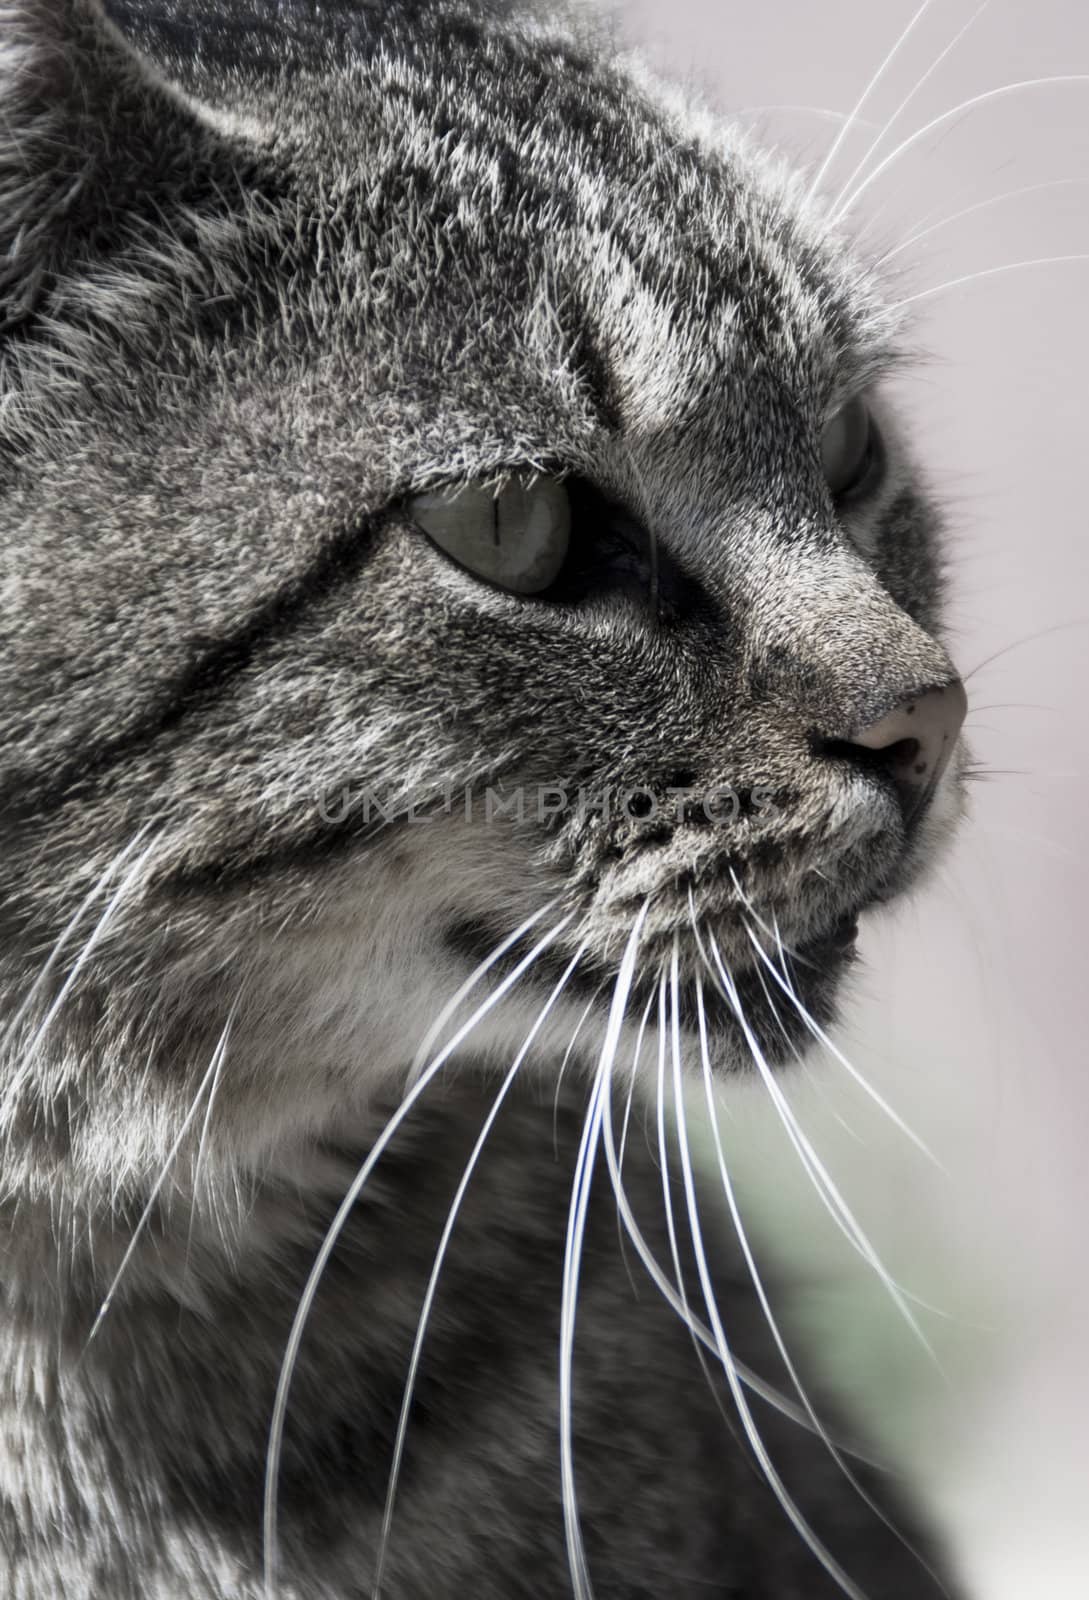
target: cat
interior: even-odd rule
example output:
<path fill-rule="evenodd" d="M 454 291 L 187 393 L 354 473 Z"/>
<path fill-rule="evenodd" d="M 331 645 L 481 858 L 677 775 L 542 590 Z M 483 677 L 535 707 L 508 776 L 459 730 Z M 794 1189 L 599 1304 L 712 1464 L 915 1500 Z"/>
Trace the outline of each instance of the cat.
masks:
<path fill-rule="evenodd" d="M 741 1223 L 688 1132 L 683 1087 L 782 1074 L 836 1016 L 862 913 L 919 880 L 963 813 L 965 693 L 942 640 L 941 521 L 879 380 L 904 358 L 899 317 L 821 188 L 659 86 L 585 20 L 451 0 L 161 0 L 6 0 L 0 11 L 0 525 L 4 563 L 2 765 L 3 1278 L 0 1489 L 4 1590 L 18 1600 L 414 1597 L 919 1596 L 955 1592 L 941 1537 L 817 1388 L 799 1393 Z"/>

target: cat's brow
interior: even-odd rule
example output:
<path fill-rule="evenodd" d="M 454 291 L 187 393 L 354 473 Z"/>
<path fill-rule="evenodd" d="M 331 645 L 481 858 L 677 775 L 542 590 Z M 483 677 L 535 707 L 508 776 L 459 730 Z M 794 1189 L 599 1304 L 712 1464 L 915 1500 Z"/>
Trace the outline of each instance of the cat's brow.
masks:
<path fill-rule="evenodd" d="M 898 373 L 918 359 L 917 353 L 884 337 L 884 330 L 874 323 L 871 330 L 879 336 L 867 343 L 864 329 L 858 341 L 843 351 L 838 364 L 833 400 L 833 404 L 840 404 L 852 395 L 862 393 Z"/>
<path fill-rule="evenodd" d="M 585 398 L 593 414 L 594 421 L 607 434 L 620 434 L 623 430 L 623 422 L 619 400 L 619 386 L 607 354 L 590 323 L 584 320 L 579 325 L 569 348 L 568 359 L 571 367 L 579 376 Z"/>

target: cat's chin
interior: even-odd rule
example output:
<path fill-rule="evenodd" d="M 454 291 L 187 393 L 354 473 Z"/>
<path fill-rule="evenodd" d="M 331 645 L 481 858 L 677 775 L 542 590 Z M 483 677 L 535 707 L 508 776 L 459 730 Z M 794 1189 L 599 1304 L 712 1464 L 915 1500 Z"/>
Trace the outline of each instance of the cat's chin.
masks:
<path fill-rule="evenodd" d="M 743 969 L 731 972 L 714 961 L 709 969 L 701 958 L 699 968 L 678 976 L 676 988 L 667 982 L 667 1011 L 677 1010 L 680 1030 L 687 1038 L 701 1067 L 705 1054 L 707 1065 L 718 1074 L 777 1069 L 797 1063 L 816 1044 L 821 1032 L 836 1022 L 842 981 L 856 959 L 857 918 L 849 914 L 841 917 L 819 936 L 789 949 L 772 944 Z M 646 1005 L 653 983 L 640 985 L 642 1005 Z"/>

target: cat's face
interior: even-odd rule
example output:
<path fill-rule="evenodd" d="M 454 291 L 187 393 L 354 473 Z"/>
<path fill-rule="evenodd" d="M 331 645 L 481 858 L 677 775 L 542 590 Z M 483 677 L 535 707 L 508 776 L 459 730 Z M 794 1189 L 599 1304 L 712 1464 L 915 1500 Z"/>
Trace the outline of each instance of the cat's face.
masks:
<path fill-rule="evenodd" d="M 730 138 L 661 110 L 560 40 L 388 21 L 380 50 L 363 11 L 326 60 L 321 44 L 255 35 L 254 59 L 289 49 L 306 69 L 279 83 L 185 79 L 211 111 L 174 99 L 44 7 L 27 7 L 24 68 L 2 139 L 35 154 L 37 179 L 19 192 L 34 255 L 16 263 L 0 381 L 2 542 L 6 567 L 3 868 L 12 996 L 26 989 L 74 909 L 123 850 L 59 969 L 73 960 L 119 885 L 126 887 L 81 975 L 82 1000 L 55 1038 L 201 1049 L 239 995 L 260 1045 L 253 1079 L 338 1094 L 369 1065 L 405 1066 L 434 1012 L 484 954 L 547 905 L 538 933 L 571 914 L 540 972 L 584 946 L 579 978 L 592 990 L 610 976 L 644 906 L 639 983 L 652 986 L 676 944 L 682 984 L 691 985 L 713 939 L 769 1054 L 785 1053 L 752 940 L 795 949 L 798 995 L 825 1020 L 850 953 L 850 919 L 911 881 L 960 809 L 957 761 L 910 821 L 888 775 L 844 756 L 841 745 L 903 700 L 956 678 L 940 639 L 936 519 L 878 384 L 897 356 L 879 288 L 805 205 L 804 188 Z M 79 123 L 83 152 L 38 159 L 42 96 Z M 728 1006 L 711 1007 L 716 1059 L 738 1065 L 749 1049 Z M 494 512 L 465 485 L 496 491 L 502 567 L 479 528 Z"/>

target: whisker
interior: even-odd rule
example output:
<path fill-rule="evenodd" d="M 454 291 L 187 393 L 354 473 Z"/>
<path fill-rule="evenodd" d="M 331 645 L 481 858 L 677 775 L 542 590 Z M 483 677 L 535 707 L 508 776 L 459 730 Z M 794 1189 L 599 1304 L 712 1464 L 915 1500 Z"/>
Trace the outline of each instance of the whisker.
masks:
<path fill-rule="evenodd" d="M 576 1162 L 565 1247 L 561 1301 L 560 1358 L 560 1431 L 562 1499 L 568 1563 L 576 1600 L 592 1600 L 592 1591 L 579 1522 L 574 1469 L 572 1414 L 573 1353 L 580 1268 L 592 1174 L 602 1130 L 605 1100 L 611 1095 L 611 1076 L 633 980 L 638 943 L 651 904 L 648 896 L 636 918 L 620 966 L 613 993 L 603 1046 L 596 1072 Z"/>
<path fill-rule="evenodd" d="M 112 858 L 62 930 L 41 970 L 12 1016 L 0 1037 L 0 1052 L 6 1048 L 39 991 L 84 915 L 99 894 L 143 838 L 151 825 L 150 821 L 144 824 L 122 850 Z"/>
<path fill-rule="evenodd" d="M 226 1058 L 226 1041 L 236 1015 L 242 992 L 240 988 L 230 1009 L 222 1038 L 222 1049 L 217 1049 L 218 1062 L 212 1078 L 201 1129 L 192 1179 L 192 1194 L 179 1301 L 183 1305 L 191 1255 L 193 1232 L 199 1200 L 199 1190 L 212 1114 L 221 1081 L 223 1064 Z"/>
<path fill-rule="evenodd" d="M 641 1058 L 646 1028 L 655 997 L 652 990 L 643 1012 L 636 1039 L 628 1081 L 621 1132 L 618 1167 L 622 1175 L 639 1063 Z M 624 1244 L 624 1233 L 618 1203 L 617 1208 L 617 1224 L 620 1250 L 634 1291 L 635 1287 L 628 1264 Z"/>
<path fill-rule="evenodd" d="M 263 1513 L 263 1585 L 267 1600 L 274 1600 L 277 1583 L 277 1489 L 287 1404 L 302 1337 L 324 1270 L 348 1219 L 381 1156 L 421 1096 L 467 1036 L 515 984 L 545 949 L 555 942 L 574 919 L 574 911 L 540 939 L 448 1041 L 412 1085 L 400 1105 L 383 1128 L 348 1189 L 322 1241 L 299 1302 L 282 1361 L 272 1415 L 266 1461 Z"/>
<path fill-rule="evenodd" d="M 568 1064 L 572 1056 L 580 1033 L 587 1018 L 595 1007 L 602 990 L 605 986 L 604 982 L 597 987 L 581 1013 L 566 1049 L 558 1072 L 553 1102 L 553 1155 L 558 1161 L 558 1126 L 559 1100 L 563 1081 Z"/>
<path fill-rule="evenodd" d="M 22 1055 L 5 1091 L 3 1105 L 9 1107 L 23 1085 L 44 1038 L 62 1008 L 78 978 L 93 952 L 111 924 L 116 913 L 156 846 L 158 840 L 153 840 L 135 861 L 110 899 L 57 994 Z"/>
<path fill-rule="evenodd" d="M 780 104 L 745 105 L 734 113 L 737 117 L 776 114 L 801 114 L 815 116 L 841 123 L 846 122 L 851 113 L 829 108 L 800 104 Z M 855 118 L 855 125 L 872 129 L 878 126 L 873 121 L 861 118 Z"/>
<path fill-rule="evenodd" d="M 702 981 L 697 977 L 697 1009 L 705 1098 L 720 1177 L 732 1224 L 766 1323 L 784 1367 L 814 1431 L 819 1437 L 848 1483 L 873 1513 L 937 1581 L 937 1576 L 914 1547 L 868 1492 L 847 1463 L 812 1404 L 791 1357 L 773 1311 L 745 1228 L 722 1144 L 710 1062 Z"/>
<path fill-rule="evenodd" d="M 1025 185 L 996 194 L 963 208 L 913 232 L 879 257 L 873 264 L 875 269 L 879 269 L 898 256 L 924 239 L 974 214 L 996 206 L 1008 200 L 1064 187 L 1077 186 L 1083 187 L 1089 184 L 1089 180 L 1072 177 Z"/>
<path fill-rule="evenodd" d="M 210 1085 L 218 1081 L 237 1004 L 236 998 L 215 1048 L 210 1063 L 201 1080 L 193 1100 L 183 1120 L 150 1192 L 119 1266 L 109 1286 L 82 1348 L 77 1363 L 83 1359 L 110 1309 L 122 1277 L 131 1260 L 180 1148 Z"/>
<path fill-rule="evenodd" d="M 923 1140 L 854 1066 L 810 1013 L 785 974 L 785 965 L 782 973 L 770 959 L 748 925 L 745 932 L 758 957 L 778 986 L 791 1002 L 812 1036 L 827 1049 L 853 1080 L 903 1135 L 935 1166 L 944 1173 L 944 1166 Z"/>
<path fill-rule="evenodd" d="M 835 225 L 853 208 L 864 193 L 888 170 L 890 166 L 930 134 L 951 121 L 983 104 L 1029 89 L 1046 86 L 1054 86 L 1089 83 L 1089 74 L 1061 74 L 1017 81 L 1002 85 L 974 96 L 930 120 L 895 147 L 855 188 L 830 217 L 830 224 Z"/>
<path fill-rule="evenodd" d="M 965 776 L 972 781 L 989 781 L 995 778 L 1002 778 L 1010 776 L 1018 776 L 1039 779 L 1081 779 L 1082 774 L 1074 771 L 1044 770 L 1038 768 L 1022 769 L 1000 768 L 979 762 L 973 762 L 966 768 Z"/>
<path fill-rule="evenodd" d="M 807 1011 L 788 979 L 787 995 L 814 1037 L 832 1053 L 859 1085 L 897 1127 L 943 1175 L 949 1175 L 944 1165 L 842 1054 Z M 952 1320 L 950 1313 L 900 1284 L 894 1279 L 890 1279 L 905 1299 L 934 1316 L 946 1321 Z M 786 979 L 788 966 L 779 940 L 780 968 L 778 976 Z M 760 951 L 765 965 L 775 976 L 775 968 L 769 964 L 765 951 Z M 762 974 L 759 975 L 762 986 L 768 993 Z M 752 929 L 746 929 L 748 936 L 753 941 Z M 848 1128 L 848 1132 L 857 1139 L 858 1135 Z M 847 1126 L 837 1114 L 837 1120 Z"/>
<path fill-rule="evenodd" d="M 862 94 L 844 121 L 816 173 L 806 194 L 806 205 L 812 201 L 862 108 L 869 98 L 931 4 L 933 0 L 923 0 L 867 84 Z"/>
<path fill-rule="evenodd" d="M 841 188 L 831 208 L 833 215 L 856 180 L 866 167 L 900 117 L 934 73 L 973 25 L 983 11 L 987 9 L 991 0 L 983 0 L 981 3 L 924 72 L 893 112 Z"/>
<path fill-rule="evenodd" d="M 657 996 L 652 992 L 644 1009 L 634 1049 L 621 1132 L 619 1151 L 619 1166 L 622 1173 L 630 1120 L 630 1116 L 639 1061 L 641 1057 L 645 1033 L 651 1009 Z"/>
<path fill-rule="evenodd" d="M 995 710 L 1007 710 L 1011 709 L 1041 711 L 1059 715 L 1059 707 L 1053 704 L 1022 702 L 1003 702 L 980 705 L 973 705 L 969 717 L 966 721 L 966 726 L 970 724 L 972 718 L 978 713 L 991 712 Z"/>
<path fill-rule="evenodd" d="M 563 1509 L 569 1568 L 576 1600 L 592 1600 L 592 1591 L 579 1522 L 573 1460 L 572 1409 L 573 1342 L 578 1283 L 589 1195 L 589 1178 L 600 1135 L 604 1099 L 607 1094 L 607 1074 L 599 1068 L 596 1073 L 576 1164 L 565 1249 L 561 1317 L 560 1371 L 561 1465 Z"/>
<path fill-rule="evenodd" d="M 449 1210 L 439 1243 L 422 1305 L 405 1385 L 393 1454 L 377 1554 L 372 1597 L 378 1600 L 391 1528 L 405 1441 L 420 1359 L 440 1275 L 464 1197 L 489 1135 L 520 1069 L 539 1032 L 585 952 L 585 942 L 577 950 L 538 1015 L 514 1058 L 493 1102 L 469 1157 Z"/>
<path fill-rule="evenodd" d="M 833 1118 L 856 1143 L 864 1144 L 864 1140 L 842 1115 L 826 1094 L 812 1068 L 810 1061 L 802 1054 L 786 1026 L 778 1006 L 770 990 L 762 969 L 759 965 L 754 969 L 767 1005 L 774 1018 L 777 1027 L 795 1060 L 798 1067 L 805 1075 L 808 1081 L 824 1102 Z"/>
<path fill-rule="evenodd" d="M 664 1213 L 675 1282 L 682 1309 L 682 1316 L 712 1396 L 731 1435 L 737 1440 L 737 1432 L 713 1380 L 699 1339 L 694 1331 L 693 1317 L 685 1287 L 675 1223 L 671 1191 L 671 1176 L 665 1124 L 665 1096 L 667 1020 L 666 975 L 663 971 L 660 984 L 659 1043 L 656 1095 L 657 1117 L 657 1134 Z"/>
<path fill-rule="evenodd" d="M 809 1062 L 803 1056 L 789 1032 L 773 999 L 761 969 L 756 967 L 756 974 L 777 1026 L 798 1066 L 810 1081 L 815 1081 Z M 689 888 L 689 908 L 691 925 L 695 940 L 703 965 L 717 986 L 718 976 L 703 944 L 693 894 Z M 851 1137 L 858 1140 L 859 1136 L 833 1107 L 832 1115 Z M 785 963 L 787 949 L 778 938 L 778 928 L 775 933 Z M 752 905 L 737 883 L 738 892 L 747 905 Z M 766 923 L 761 922 L 761 926 L 767 931 Z"/>
<path fill-rule="evenodd" d="M 810 961 L 791 946 L 783 943 L 778 934 L 778 930 L 769 926 L 756 909 L 751 899 L 743 890 L 734 868 L 730 867 L 729 872 L 736 892 L 754 920 L 769 937 L 775 938 L 780 947 L 792 960 L 815 970 L 816 964 Z M 689 892 L 690 910 L 693 906 L 693 899 L 690 887 Z"/>
<path fill-rule="evenodd" d="M 967 683 L 987 667 L 1016 650 L 1058 633 L 1089 626 L 1089 618 L 1076 618 L 1048 626 L 1009 643 L 986 657 L 963 675 L 963 681 Z"/>
<path fill-rule="evenodd" d="M 731 868 L 736 890 L 763 930 L 776 939 L 785 975 L 788 954 L 808 967 L 813 965 L 785 946 L 779 934 L 777 920 L 774 928 L 770 928 L 755 911 Z M 800 1067 L 810 1076 L 809 1066 L 789 1034 L 773 1001 L 762 973 L 757 966 L 756 972 L 778 1027 Z M 694 937 L 704 966 L 714 982 L 718 985 L 718 976 L 703 944 L 700 932 L 691 886 L 688 895 L 690 918 Z M 853 1138 L 858 1137 L 838 1112 L 834 1112 L 836 1119 Z M 792 987 L 790 993 L 793 1002 L 800 1007 L 801 1003 Z M 752 939 L 751 928 L 747 934 Z"/>
<path fill-rule="evenodd" d="M 603 1126 L 603 1143 L 608 1171 L 626 1234 L 654 1286 L 703 1347 L 719 1360 L 720 1354 L 711 1330 L 684 1304 L 654 1255 L 634 1215 L 619 1170 L 609 1098 L 606 1096 Z M 748 1389 L 785 1417 L 808 1431 L 813 1430 L 802 1408 L 741 1362 L 734 1360 L 738 1376 Z M 841 1442 L 838 1447 L 868 1465 L 877 1466 L 875 1462 L 853 1446 Z"/>
<path fill-rule="evenodd" d="M 802 1128 L 767 1062 L 742 1008 L 736 986 L 724 965 L 712 934 L 711 943 L 719 970 L 720 984 L 735 1013 L 754 1062 L 776 1109 L 788 1138 L 823 1205 L 846 1238 L 876 1274 L 907 1324 L 936 1367 L 941 1371 L 936 1354 L 908 1304 L 908 1296 L 884 1266 Z"/>
<path fill-rule="evenodd" d="M 449 1019 L 453 1016 L 464 999 L 494 965 L 556 906 L 555 897 L 527 919 L 498 945 L 473 971 L 443 1007 L 418 1046 L 408 1077 L 409 1086 L 416 1082 L 428 1059 L 431 1049 Z"/>
<path fill-rule="evenodd" d="M 1024 269 L 1085 262 L 1089 261 L 1089 253 L 1072 253 L 1017 261 L 969 273 L 917 292 L 896 302 L 887 309 L 890 313 L 974 282 L 1004 275 Z"/>
<path fill-rule="evenodd" d="M 800 1537 L 827 1573 L 852 1600 L 866 1600 L 866 1596 L 829 1552 L 801 1513 L 775 1468 L 748 1404 L 722 1323 L 708 1265 L 699 1216 L 682 1090 L 679 1033 L 678 944 L 674 934 L 670 973 L 673 1003 L 672 1040 L 674 1091 L 683 1179 L 692 1243 L 705 1304 L 733 1400 L 750 1446 L 769 1486 Z"/>
<path fill-rule="evenodd" d="M 664 972 L 660 980 L 659 1001 L 659 1044 L 656 1083 L 656 1123 L 663 1205 L 675 1283 L 683 1311 L 682 1319 L 687 1324 L 702 1365 L 703 1357 L 691 1326 L 692 1317 L 685 1288 L 675 1225 L 670 1187 L 670 1175 L 665 1123 L 665 1088 L 668 1021 L 667 1016 L 667 978 Z"/>

